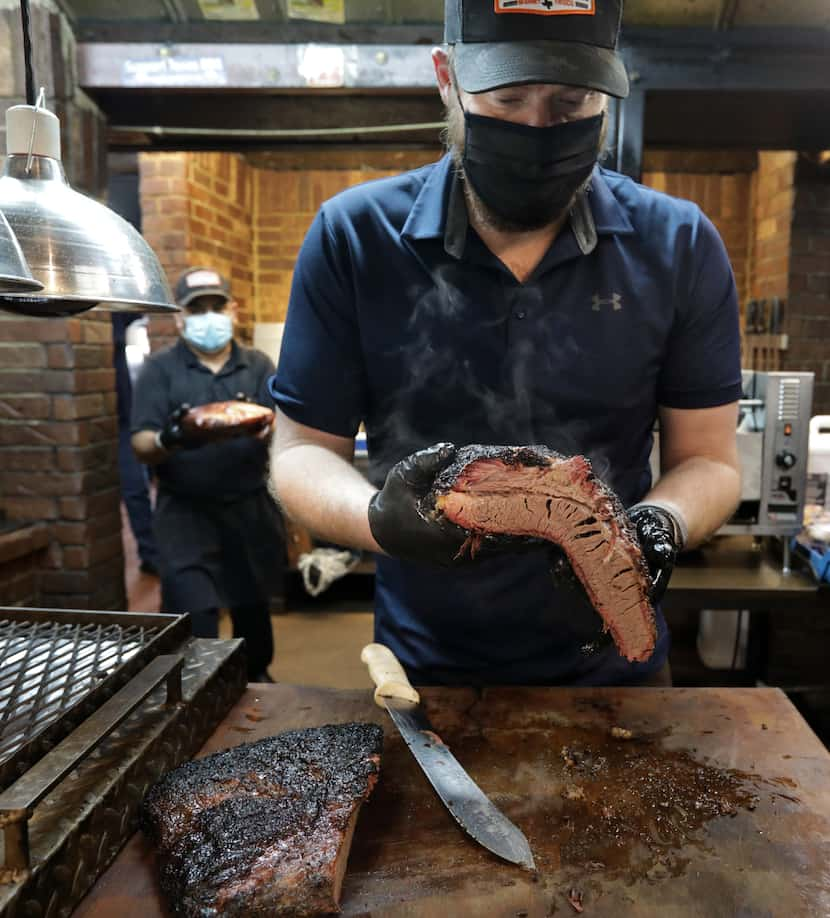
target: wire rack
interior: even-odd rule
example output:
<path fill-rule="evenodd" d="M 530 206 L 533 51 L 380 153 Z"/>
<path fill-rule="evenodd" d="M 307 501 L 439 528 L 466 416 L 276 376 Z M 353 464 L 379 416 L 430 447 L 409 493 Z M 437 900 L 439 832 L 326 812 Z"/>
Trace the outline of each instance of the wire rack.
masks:
<path fill-rule="evenodd" d="M 128 680 L 143 663 L 170 645 L 171 630 L 182 635 L 180 617 L 167 615 L 134 615 L 127 613 L 74 612 L 63 610 L 34 610 L 0 609 L 0 787 L 15 778 Z"/>
<path fill-rule="evenodd" d="M 134 656 L 159 630 L 140 627 L 125 628 L 118 625 L 70 625 L 47 622 L 43 623 L 0 621 L 0 763 L 6 760 L 45 725 L 60 717 L 119 666 Z"/>

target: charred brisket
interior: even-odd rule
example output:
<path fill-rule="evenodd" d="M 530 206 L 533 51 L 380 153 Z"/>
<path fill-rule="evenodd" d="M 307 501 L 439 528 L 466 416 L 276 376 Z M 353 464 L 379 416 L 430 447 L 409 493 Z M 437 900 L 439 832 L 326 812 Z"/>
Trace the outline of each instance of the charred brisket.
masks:
<path fill-rule="evenodd" d="M 593 475 L 590 462 L 583 456 L 567 457 L 543 447 L 487 446 L 473 445 L 459 449 L 454 463 L 441 472 L 425 505 L 425 512 L 438 513 L 469 532 L 468 549 L 474 553 L 480 539 L 502 536 L 535 537 L 555 543 L 566 552 L 572 567 L 623 656 L 632 661 L 646 661 L 653 651 L 656 637 L 655 615 L 648 598 L 649 574 L 633 527 L 617 496 Z"/>
<path fill-rule="evenodd" d="M 383 734 L 380 726 L 353 723 L 292 731 L 186 763 L 167 774 L 150 789 L 141 807 L 141 826 L 159 851 L 161 886 L 175 914 L 189 918 L 208 916 L 309 916 L 337 911 L 343 875 L 358 811 L 377 781 Z"/>
<path fill-rule="evenodd" d="M 190 408 L 181 420 L 182 426 L 192 433 L 198 433 L 206 437 L 211 434 L 240 434 L 254 434 L 266 428 L 274 418 L 274 410 L 255 403 L 238 400 L 229 401 L 216 402 Z"/>

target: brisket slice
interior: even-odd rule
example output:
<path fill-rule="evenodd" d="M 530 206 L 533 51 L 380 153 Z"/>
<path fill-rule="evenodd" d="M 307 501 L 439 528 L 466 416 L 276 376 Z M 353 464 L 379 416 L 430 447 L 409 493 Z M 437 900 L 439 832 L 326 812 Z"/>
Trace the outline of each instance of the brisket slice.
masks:
<path fill-rule="evenodd" d="M 274 417 L 274 410 L 255 403 L 238 400 L 221 401 L 190 408 L 181 420 L 181 424 L 190 431 L 204 434 L 225 432 L 246 433 L 256 433 L 269 425 Z"/>
<path fill-rule="evenodd" d="M 536 537 L 556 543 L 566 552 L 573 569 L 614 640 L 619 652 L 630 661 L 645 661 L 653 652 L 656 636 L 654 613 L 648 597 L 649 577 L 636 534 L 617 496 L 593 475 L 589 461 L 583 456 L 566 457 L 544 447 L 474 446 L 459 448 L 454 463 L 440 473 L 424 506 L 425 513 L 439 513 L 471 534 L 466 546 L 474 554 L 481 539 L 496 536 Z"/>
<path fill-rule="evenodd" d="M 361 803 L 369 796 L 378 776 L 383 734 L 381 727 L 363 722 L 291 731 L 186 763 L 167 774 L 148 791 L 141 808 L 141 826 L 159 850 L 161 886 L 176 916 L 306 916 L 336 912 L 353 830 Z"/>

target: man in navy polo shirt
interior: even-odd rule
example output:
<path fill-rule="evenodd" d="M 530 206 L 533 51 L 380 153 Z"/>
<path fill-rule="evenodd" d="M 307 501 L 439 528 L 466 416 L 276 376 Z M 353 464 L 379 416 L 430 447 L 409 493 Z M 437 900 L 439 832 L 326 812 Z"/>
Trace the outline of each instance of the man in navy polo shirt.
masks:
<path fill-rule="evenodd" d="M 637 528 L 659 600 L 678 549 L 703 542 L 732 514 L 740 489 L 735 430 L 741 379 L 736 291 L 727 255 L 715 229 L 695 205 L 655 192 L 596 165 L 605 133 L 607 96 L 626 97 L 629 84 L 616 48 L 622 11 L 619 0 L 447 0 L 446 47 L 432 51 L 439 89 L 447 110 L 448 156 L 415 172 L 354 187 L 322 205 L 297 260 L 279 368 L 270 385 L 280 413 L 272 454 L 272 482 L 287 512 L 326 540 L 377 552 L 375 639 L 391 647 L 416 682 L 454 684 L 668 684 L 668 633 L 658 611 L 658 644 L 649 662 L 627 663 L 609 642 L 596 641 L 600 621 L 559 556 L 552 576 L 548 550 L 499 554 L 474 562 L 452 560 L 465 534 L 420 517 L 417 502 L 461 444 L 544 444 L 564 454 L 586 454 L 600 477 L 619 494 Z M 351 466 L 354 434 L 364 422 L 370 458 L 370 483 Z M 653 488 L 648 464 L 654 422 L 660 418 L 662 476 Z"/>

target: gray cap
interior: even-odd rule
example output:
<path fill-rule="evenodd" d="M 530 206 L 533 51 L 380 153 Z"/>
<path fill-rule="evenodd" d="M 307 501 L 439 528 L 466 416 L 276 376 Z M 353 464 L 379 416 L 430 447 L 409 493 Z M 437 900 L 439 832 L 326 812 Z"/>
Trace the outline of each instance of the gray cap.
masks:
<path fill-rule="evenodd" d="M 183 272 L 175 285 L 174 296 L 177 305 L 184 307 L 197 298 L 203 296 L 221 296 L 227 301 L 231 300 L 230 285 L 227 279 L 212 268 L 196 267 Z"/>

